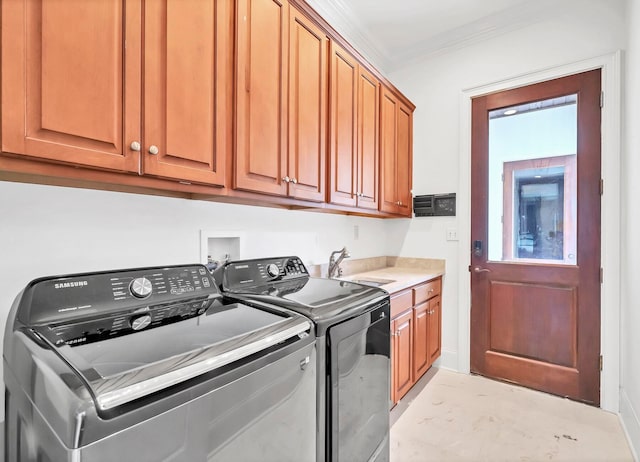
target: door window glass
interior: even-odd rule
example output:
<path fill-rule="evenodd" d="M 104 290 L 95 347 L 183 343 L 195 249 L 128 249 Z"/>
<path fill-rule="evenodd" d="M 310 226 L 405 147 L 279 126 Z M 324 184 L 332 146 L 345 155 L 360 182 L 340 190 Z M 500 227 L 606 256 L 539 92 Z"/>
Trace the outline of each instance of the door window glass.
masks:
<path fill-rule="evenodd" d="M 491 261 L 576 264 L 577 182 L 576 160 L 577 152 L 577 94 L 495 110 L 489 113 L 489 141 L 488 256 Z"/>

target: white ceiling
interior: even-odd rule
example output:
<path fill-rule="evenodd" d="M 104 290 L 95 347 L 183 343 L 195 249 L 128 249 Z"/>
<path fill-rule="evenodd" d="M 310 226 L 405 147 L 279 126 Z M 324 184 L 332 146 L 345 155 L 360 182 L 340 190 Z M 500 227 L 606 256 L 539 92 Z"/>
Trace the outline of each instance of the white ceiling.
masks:
<path fill-rule="evenodd" d="M 461 46 L 531 24 L 551 14 L 559 14 L 568 9 L 575 0 L 365 0 L 307 0 L 307 2 L 375 64 L 388 72 L 417 58 Z"/>

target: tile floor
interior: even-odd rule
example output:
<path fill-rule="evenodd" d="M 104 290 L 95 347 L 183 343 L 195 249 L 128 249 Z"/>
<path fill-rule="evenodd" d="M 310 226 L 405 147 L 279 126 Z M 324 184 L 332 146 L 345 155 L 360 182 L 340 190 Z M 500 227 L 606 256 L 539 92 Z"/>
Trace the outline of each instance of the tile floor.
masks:
<path fill-rule="evenodd" d="M 391 462 L 434 461 L 510 461 L 527 462 L 532 461 L 621 462 L 634 460 L 617 415 L 593 407 L 562 398 L 480 377 L 432 368 L 396 406 L 391 412 Z"/>

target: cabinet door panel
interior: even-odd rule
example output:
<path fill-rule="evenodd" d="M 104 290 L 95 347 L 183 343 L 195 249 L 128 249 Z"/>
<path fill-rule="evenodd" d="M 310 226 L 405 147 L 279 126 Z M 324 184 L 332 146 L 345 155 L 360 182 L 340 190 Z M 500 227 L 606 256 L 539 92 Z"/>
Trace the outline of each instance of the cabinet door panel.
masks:
<path fill-rule="evenodd" d="M 397 147 L 396 159 L 397 167 L 397 195 L 399 203 L 399 211 L 402 215 L 410 217 L 412 212 L 411 196 L 412 180 L 412 140 L 413 136 L 412 129 L 412 111 L 403 104 L 399 104 L 398 110 Z"/>
<path fill-rule="evenodd" d="M 383 88 L 381 106 L 381 141 L 380 145 L 381 153 L 381 200 L 380 209 L 385 212 L 396 213 L 398 209 L 397 178 L 397 126 L 398 102 L 394 96 Z"/>
<path fill-rule="evenodd" d="M 294 197 L 308 200 L 325 201 L 326 162 L 327 76 L 327 36 L 296 9 L 292 7 L 290 20 L 289 61 L 289 162 L 288 175 L 296 180 L 289 185 L 289 194 Z"/>
<path fill-rule="evenodd" d="M 332 42 L 331 47 L 331 117 L 330 140 L 330 164 L 329 199 L 331 203 L 350 206 L 356 206 L 357 156 L 357 104 L 358 64 L 356 60 L 338 45 Z"/>
<path fill-rule="evenodd" d="M 438 296 L 431 299 L 429 303 L 429 308 L 430 312 L 429 319 L 428 350 L 429 362 L 429 366 L 440 356 L 441 352 L 441 297 Z"/>
<path fill-rule="evenodd" d="M 230 81 L 227 64 L 231 53 L 232 39 L 228 22 L 231 12 L 229 2 L 217 2 L 213 0 L 166 0 L 145 3 L 145 132 L 144 173 L 207 184 L 224 185 L 224 166 L 228 140 L 223 119 Z M 154 155 L 147 151 L 152 144 L 158 148 L 158 154 Z"/>
<path fill-rule="evenodd" d="M 429 303 L 425 302 L 413 308 L 414 316 L 414 339 L 413 350 L 414 354 L 413 361 L 413 366 L 414 380 L 417 381 L 428 368 L 429 364 L 428 338 L 430 323 L 430 314 Z"/>
<path fill-rule="evenodd" d="M 288 26 L 289 16 L 287 2 L 275 0 L 238 0 L 237 34 L 236 155 L 234 184 L 235 188 L 280 195 L 287 194 L 287 184 L 283 180 L 287 167 L 287 126 Z"/>
<path fill-rule="evenodd" d="M 395 323 L 396 328 L 394 333 L 394 337 L 396 341 L 395 358 L 395 370 L 396 400 L 401 399 L 411 387 L 414 383 L 412 366 L 413 360 L 413 348 L 412 348 L 414 332 L 413 323 L 413 314 L 411 310 L 409 312 L 396 318 Z"/>
<path fill-rule="evenodd" d="M 140 27 L 140 6 L 134 2 L 115 1 L 107 2 L 54 2 L 21 0 L 2 3 L 2 112 L 3 151 L 100 168 L 138 171 L 139 154 L 129 150 L 129 142 L 140 138 Z M 135 90 L 125 93 L 125 81 Z"/>
<path fill-rule="evenodd" d="M 359 207 L 378 210 L 378 187 L 379 153 L 378 145 L 379 135 L 379 82 L 371 73 L 360 67 L 358 78 L 358 90 L 359 94 L 358 101 L 358 163 L 357 170 L 358 198 L 357 203 Z"/>

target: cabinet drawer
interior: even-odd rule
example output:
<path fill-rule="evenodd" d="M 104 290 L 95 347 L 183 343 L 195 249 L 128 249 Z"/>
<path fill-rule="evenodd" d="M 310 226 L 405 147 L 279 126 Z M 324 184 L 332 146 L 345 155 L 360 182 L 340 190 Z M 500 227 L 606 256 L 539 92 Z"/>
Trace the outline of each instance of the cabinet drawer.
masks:
<path fill-rule="evenodd" d="M 391 303 L 390 314 L 392 319 L 413 306 L 413 299 L 411 290 L 406 290 L 406 291 L 395 294 L 391 297 Z"/>
<path fill-rule="evenodd" d="M 413 305 L 418 304 L 423 302 L 435 296 L 440 294 L 441 290 L 441 277 L 416 287 L 413 290 Z"/>

